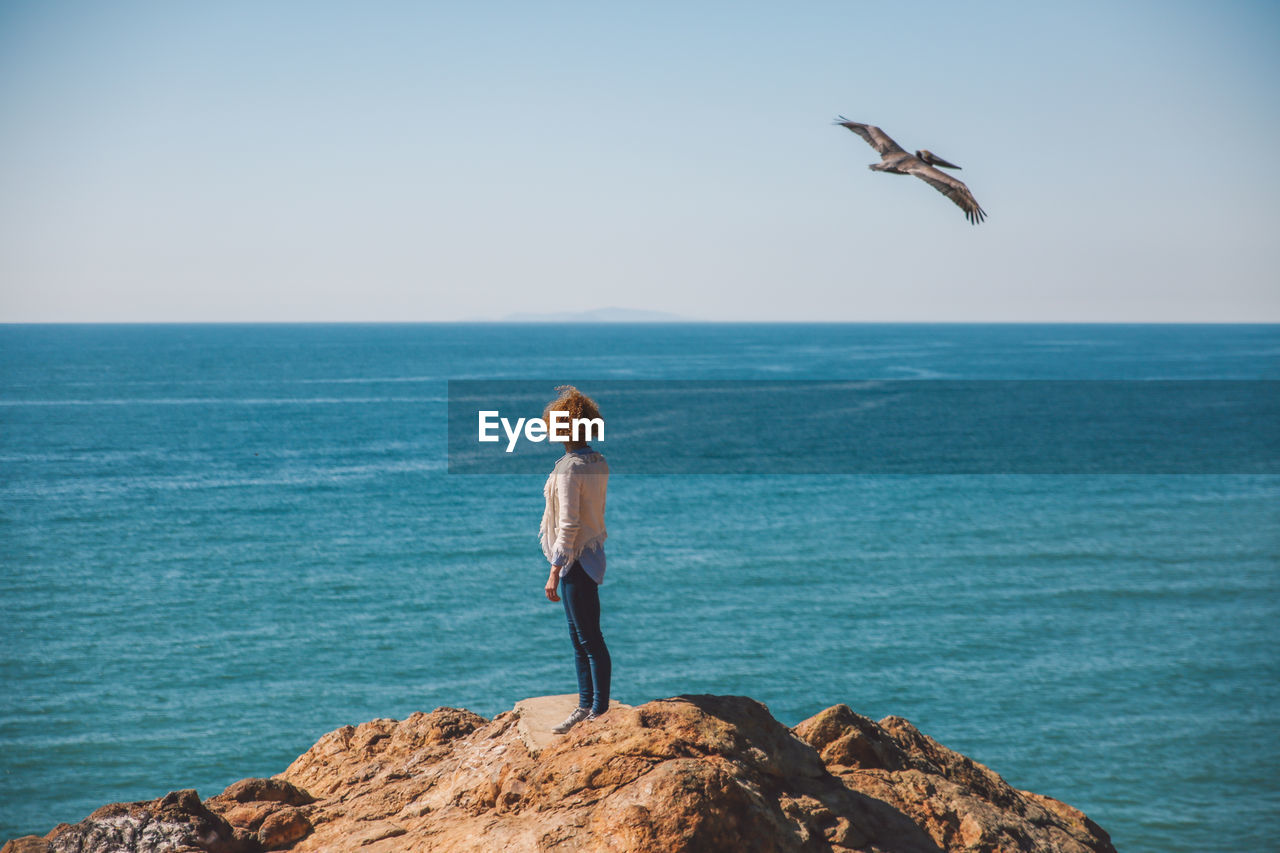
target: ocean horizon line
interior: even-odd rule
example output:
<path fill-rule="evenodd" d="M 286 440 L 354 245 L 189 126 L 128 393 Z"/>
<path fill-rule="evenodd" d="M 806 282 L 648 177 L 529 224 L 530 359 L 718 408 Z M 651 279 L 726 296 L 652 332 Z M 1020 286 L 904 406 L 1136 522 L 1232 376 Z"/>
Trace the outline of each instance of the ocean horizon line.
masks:
<path fill-rule="evenodd" d="M 831 327 L 852 326 L 882 327 L 889 326 L 918 327 L 922 326 L 977 327 L 1005 326 L 1070 327 L 1124 327 L 1128 326 L 1201 327 L 1280 327 L 1280 320 L 1153 321 L 1133 320 L 788 320 L 719 320 L 697 319 L 649 320 L 531 320 L 467 319 L 463 320 L 103 320 L 58 320 L 0 321 L 0 328 L 74 326 L 82 327 L 191 326 L 330 326 L 334 327 L 411 326 L 549 326 L 566 324 L 580 326 L 817 326 Z"/>

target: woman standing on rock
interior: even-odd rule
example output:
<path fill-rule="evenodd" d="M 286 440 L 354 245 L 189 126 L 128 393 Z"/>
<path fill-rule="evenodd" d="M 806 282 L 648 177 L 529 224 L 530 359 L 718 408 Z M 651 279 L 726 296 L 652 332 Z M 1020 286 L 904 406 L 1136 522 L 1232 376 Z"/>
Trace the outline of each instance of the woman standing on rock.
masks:
<path fill-rule="evenodd" d="M 544 487 L 545 507 L 540 529 L 542 549 L 551 566 L 544 590 L 549 601 L 563 601 L 575 658 L 579 695 L 578 707 L 553 731 L 564 734 L 583 719 L 593 719 L 609 708 L 611 659 L 600 629 L 599 585 L 603 581 L 606 565 L 604 543 L 607 536 L 604 515 L 609 468 L 603 455 L 593 450 L 585 440 L 590 434 L 571 434 L 563 456 L 557 461 Z M 553 435 L 551 412 L 567 412 L 570 425 L 590 419 L 604 425 L 595 402 L 572 386 L 557 387 L 558 398 L 545 407 L 542 418 Z"/>

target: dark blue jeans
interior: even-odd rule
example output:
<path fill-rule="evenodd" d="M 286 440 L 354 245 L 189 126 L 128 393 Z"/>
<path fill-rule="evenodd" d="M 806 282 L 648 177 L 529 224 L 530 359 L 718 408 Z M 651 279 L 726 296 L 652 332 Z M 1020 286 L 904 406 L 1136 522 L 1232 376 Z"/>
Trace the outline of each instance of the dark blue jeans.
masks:
<path fill-rule="evenodd" d="M 611 673 L 611 659 L 600 629 L 600 607 L 598 585 L 576 560 L 570 570 L 561 580 L 560 596 L 564 604 L 574 651 L 579 691 L 579 707 L 588 708 L 599 715 L 608 709 Z"/>

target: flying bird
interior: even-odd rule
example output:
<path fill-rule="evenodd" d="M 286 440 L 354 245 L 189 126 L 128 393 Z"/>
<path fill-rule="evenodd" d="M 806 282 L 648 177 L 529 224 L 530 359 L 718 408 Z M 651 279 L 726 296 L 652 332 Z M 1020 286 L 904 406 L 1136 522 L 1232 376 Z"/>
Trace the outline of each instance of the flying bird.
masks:
<path fill-rule="evenodd" d="M 907 152 L 878 127 L 849 120 L 839 115 L 839 121 L 835 122 L 860 136 L 881 155 L 881 162 L 868 165 L 872 170 L 896 174 L 913 175 L 931 185 L 963 210 L 968 221 L 975 225 L 984 220 L 986 214 L 965 184 L 939 169 L 959 169 L 961 168 L 925 150 L 917 150 L 914 155 Z"/>

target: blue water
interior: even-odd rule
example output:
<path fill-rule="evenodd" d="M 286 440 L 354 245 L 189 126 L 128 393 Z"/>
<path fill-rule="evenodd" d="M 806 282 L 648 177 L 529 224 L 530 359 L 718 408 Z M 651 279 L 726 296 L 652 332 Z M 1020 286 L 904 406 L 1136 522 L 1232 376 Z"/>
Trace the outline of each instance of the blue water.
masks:
<path fill-rule="evenodd" d="M 240 777 L 278 773 L 322 734 L 341 725 L 451 704 L 492 717 L 526 696 L 575 690 L 562 610 L 543 599 L 544 567 L 536 544 L 541 478 L 445 474 L 446 380 L 545 377 L 547 381 L 603 379 L 1280 379 L 1280 326 L 757 325 L 687 326 L 309 326 L 0 326 L 0 839 L 78 820 L 98 805 L 194 786 L 206 797 Z M 1259 475 L 635 476 L 615 466 L 609 499 L 609 573 L 602 595 L 618 700 L 634 703 L 686 692 L 751 694 L 789 725 L 839 701 L 875 718 L 894 713 L 1003 774 L 1012 784 L 1072 802 L 1109 830 L 1121 851 L 1269 850 L 1280 831 L 1280 477 Z"/>

